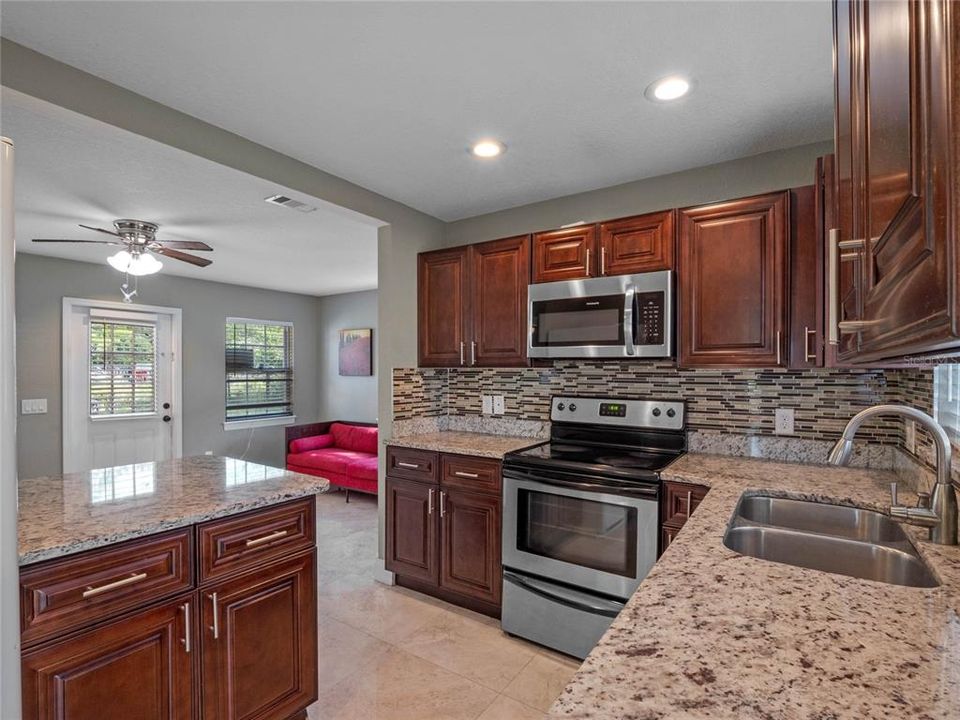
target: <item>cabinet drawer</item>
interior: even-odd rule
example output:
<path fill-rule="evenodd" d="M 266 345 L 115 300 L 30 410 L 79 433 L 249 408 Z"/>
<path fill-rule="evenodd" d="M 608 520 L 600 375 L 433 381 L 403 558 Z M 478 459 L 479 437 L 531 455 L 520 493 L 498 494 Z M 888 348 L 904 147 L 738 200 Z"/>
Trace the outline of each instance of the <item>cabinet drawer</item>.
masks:
<path fill-rule="evenodd" d="M 671 524 L 678 527 L 683 525 L 692 512 L 696 509 L 707 493 L 709 488 L 698 485 L 682 483 L 664 482 L 664 507 L 663 522 Z"/>
<path fill-rule="evenodd" d="M 479 491 L 495 493 L 499 495 L 501 491 L 501 463 L 496 460 L 471 456 L 453 455 L 443 454 L 441 458 L 441 482 L 443 486 L 460 488 L 471 491 Z"/>
<path fill-rule="evenodd" d="M 170 533 L 134 540 L 22 568 L 20 574 L 21 616 L 22 643 L 26 646 L 53 635 L 61 635 L 67 631 L 94 623 L 118 613 L 193 588 L 192 562 L 193 554 L 192 527 Z"/>
<path fill-rule="evenodd" d="M 437 482 L 437 453 L 423 450 L 387 446 L 387 474 L 396 477 L 435 483 Z"/>
<path fill-rule="evenodd" d="M 300 550 L 312 548 L 315 544 L 315 505 L 313 496 L 284 504 L 205 523 L 198 526 L 198 540 L 200 552 L 200 582 L 228 575 L 279 557 L 285 557 Z"/>

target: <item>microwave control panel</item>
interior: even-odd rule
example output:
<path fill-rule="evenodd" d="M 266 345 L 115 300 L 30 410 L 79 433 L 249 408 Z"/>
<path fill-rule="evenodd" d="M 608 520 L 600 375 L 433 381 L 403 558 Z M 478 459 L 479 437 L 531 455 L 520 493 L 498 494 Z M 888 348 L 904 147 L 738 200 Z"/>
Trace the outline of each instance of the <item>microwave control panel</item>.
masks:
<path fill-rule="evenodd" d="M 636 324 L 637 332 L 633 342 L 637 345 L 660 345 L 664 343 L 664 292 L 652 292 L 638 293 L 636 297 L 635 310 L 637 317 Z"/>

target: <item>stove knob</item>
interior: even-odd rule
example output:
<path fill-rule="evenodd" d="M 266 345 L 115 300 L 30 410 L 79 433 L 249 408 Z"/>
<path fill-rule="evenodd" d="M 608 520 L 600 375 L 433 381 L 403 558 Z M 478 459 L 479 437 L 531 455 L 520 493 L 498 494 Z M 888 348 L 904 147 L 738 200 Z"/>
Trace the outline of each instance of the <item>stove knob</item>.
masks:
<path fill-rule="evenodd" d="M 569 406 L 569 410 L 572 412 L 576 411 L 577 406 L 573 403 L 572 402 Z"/>
<path fill-rule="evenodd" d="M 677 412 L 673 409 L 671 408 L 667 410 L 667 416 L 671 418 L 675 417 L 676 413 Z"/>
<path fill-rule="evenodd" d="M 561 402 L 557 404 L 557 410 L 560 411 L 564 410 L 566 408 L 565 407 L 564 403 Z"/>
<path fill-rule="evenodd" d="M 652 411 L 652 415 L 655 417 L 659 417 L 661 415 L 661 411 L 660 408 L 654 408 Z"/>

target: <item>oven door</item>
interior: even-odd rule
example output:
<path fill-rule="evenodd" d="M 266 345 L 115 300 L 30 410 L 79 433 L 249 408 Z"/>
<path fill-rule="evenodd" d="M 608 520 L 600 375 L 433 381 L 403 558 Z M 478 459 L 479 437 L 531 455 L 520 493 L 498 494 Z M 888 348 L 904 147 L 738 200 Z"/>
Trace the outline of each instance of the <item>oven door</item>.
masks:
<path fill-rule="evenodd" d="M 551 481 L 548 475 L 516 474 L 504 471 L 503 567 L 614 597 L 627 600 L 655 563 L 658 537 L 658 487 L 652 486 L 624 489 L 609 488 L 589 482 Z"/>
<path fill-rule="evenodd" d="M 672 273 L 667 271 L 640 274 L 530 285 L 528 291 L 528 315 L 530 322 L 528 341 L 528 356 L 534 358 L 610 357 L 668 357 L 672 350 Z"/>

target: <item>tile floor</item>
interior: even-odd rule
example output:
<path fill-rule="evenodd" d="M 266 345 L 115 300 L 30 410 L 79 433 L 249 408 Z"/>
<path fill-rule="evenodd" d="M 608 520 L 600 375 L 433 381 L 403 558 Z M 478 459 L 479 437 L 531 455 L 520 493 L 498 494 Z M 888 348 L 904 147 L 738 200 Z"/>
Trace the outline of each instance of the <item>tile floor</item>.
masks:
<path fill-rule="evenodd" d="M 354 494 L 349 505 L 337 492 L 318 496 L 319 673 L 320 700 L 308 710 L 312 720 L 541 720 L 579 665 L 574 660 L 503 634 L 495 620 L 401 588 L 384 586 L 371 579 L 377 564 L 377 511 L 375 498 Z"/>

